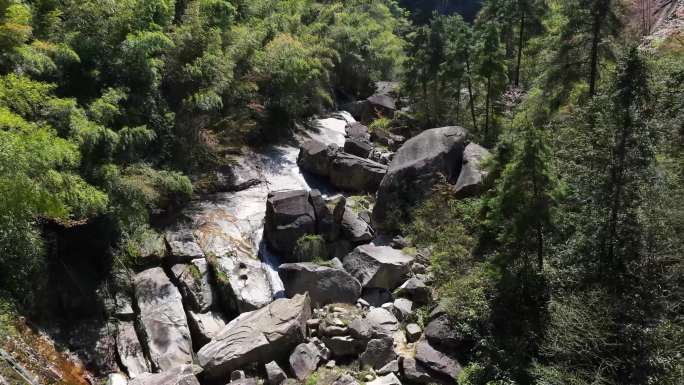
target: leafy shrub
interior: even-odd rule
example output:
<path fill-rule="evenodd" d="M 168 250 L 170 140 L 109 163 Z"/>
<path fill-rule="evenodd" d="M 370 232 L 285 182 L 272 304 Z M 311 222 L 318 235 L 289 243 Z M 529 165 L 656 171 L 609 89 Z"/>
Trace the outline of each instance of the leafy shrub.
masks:
<path fill-rule="evenodd" d="M 298 239 L 295 246 L 294 253 L 296 260 L 302 262 L 316 261 L 327 260 L 328 254 L 326 243 L 322 236 L 318 235 L 305 235 Z"/>

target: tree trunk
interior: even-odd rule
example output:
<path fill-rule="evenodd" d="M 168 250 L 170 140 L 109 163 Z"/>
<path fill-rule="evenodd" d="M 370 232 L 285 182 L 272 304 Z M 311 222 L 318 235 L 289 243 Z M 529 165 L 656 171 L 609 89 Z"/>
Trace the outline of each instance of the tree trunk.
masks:
<path fill-rule="evenodd" d="M 489 120 L 490 101 L 491 83 L 491 75 L 487 77 L 486 102 L 485 111 L 485 123 L 483 133 L 483 142 L 486 143 L 488 142 Z"/>
<path fill-rule="evenodd" d="M 517 63 L 515 73 L 515 86 L 518 87 L 520 83 L 520 71 L 524 40 L 524 34 L 525 18 L 526 14 L 521 5 L 521 19 L 519 29 L 520 29 L 519 33 L 518 46 Z"/>
<path fill-rule="evenodd" d="M 591 47 L 589 89 L 590 96 L 593 97 L 596 92 L 596 85 L 598 76 L 599 52 L 598 52 L 601 39 L 601 26 L 607 13 L 607 9 L 610 5 L 609 0 L 599 1 L 594 10 L 594 18 L 592 24 L 592 43 Z"/>
<path fill-rule="evenodd" d="M 474 131 L 477 131 L 477 125 L 475 111 L 474 107 L 474 103 L 472 87 L 471 71 L 470 70 L 469 58 L 466 58 L 466 65 L 468 85 L 468 89 L 470 106 L 471 114 L 473 123 L 473 127 Z"/>
<path fill-rule="evenodd" d="M 617 221 L 621 206 L 624 172 L 624 165 L 626 154 L 626 146 L 627 138 L 630 133 L 631 121 L 627 119 L 623 127 L 619 144 L 616 149 L 617 161 L 612 170 L 611 182 L 614 192 L 610 215 L 607 245 L 608 249 L 606 252 L 606 262 L 614 266 L 615 245 L 617 241 Z"/>

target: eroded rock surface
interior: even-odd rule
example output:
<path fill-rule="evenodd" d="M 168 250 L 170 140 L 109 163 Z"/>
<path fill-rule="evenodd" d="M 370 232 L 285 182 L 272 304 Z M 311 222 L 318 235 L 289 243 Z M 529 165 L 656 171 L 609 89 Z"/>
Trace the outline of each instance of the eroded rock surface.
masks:
<path fill-rule="evenodd" d="M 343 262 L 345 269 L 361 283 L 363 287 L 383 288 L 392 290 L 401 284 L 409 272 L 413 257 L 400 251 L 387 246 L 377 246 L 369 244 L 358 247 L 344 257 Z"/>

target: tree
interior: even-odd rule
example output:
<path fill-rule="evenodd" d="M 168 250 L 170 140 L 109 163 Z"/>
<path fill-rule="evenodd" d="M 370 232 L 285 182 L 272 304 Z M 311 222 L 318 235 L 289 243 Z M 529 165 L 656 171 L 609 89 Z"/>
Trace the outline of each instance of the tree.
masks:
<path fill-rule="evenodd" d="M 506 78 L 505 60 L 504 53 L 500 44 L 498 26 L 496 22 L 489 22 L 481 26 L 481 28 L 476 34 L 476 72 L 483 80 L 485 84 L 485 120 L 482 133 L 482 139 L 483 143 L 487 143 L 491 140 L 490 135 L 490 129 L 493 118 L 492 106 L 496 97 L 502 93 L 505 86 Z"/>

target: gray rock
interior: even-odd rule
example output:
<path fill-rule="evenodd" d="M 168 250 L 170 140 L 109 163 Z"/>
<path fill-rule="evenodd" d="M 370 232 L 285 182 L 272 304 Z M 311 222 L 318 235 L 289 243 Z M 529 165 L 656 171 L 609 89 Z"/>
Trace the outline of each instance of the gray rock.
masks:
<path fill-rule="evenodd" d="M 367 192 L 371 193 L 377 191 L 379 185 L 387 171 L 387 166 L 376 162 L 339 151 L 333 159 L 330 165 L 330 181 L 332 185 L 342 190 L 353 192 Z"/>
<path fill-rule="evenodd" d="M 438 382 L 430 376 L 427 370 L 422 364 L 418 362 L 413 358 L 407 358 L 402 359 L 402 364 L 403 374 L 406 380 L 413 383 L 422 384 L 428 384 Z"/>
<path fill-rule="evenodd" d="M 258 385 L 257 379 L 255 378 L 241 378 L 230 382 L 229 384 L 236 385 Z"/>
<path fill-rule="evenodd" d="M 395 230 L 400 221 L 405 220 L 411 208 L 425 196 L 439 179 L 439 174 L 443 175 L 450 181 L 455 181 L 460 172 L 467 134 L 464 128 L 452 126 L 427 130 L 409 140 L 397 151 L 379 188 L 373 212 L 373 224 L 377 230 L 388 231 Z"/>
<path fill-rule="evenodd" d="M 189 365 L 181 365 L 170 368 L 166 371 L 159 373 L 143 373 L 128 383 L 130 385 L 201 385 L 197 379 L 196 374 L 202 370 L 195 366 L 187 364 Z"/>
<path fill-rule="evenodd" d="M 226 255 L 215 259 L 209 258 L 210 265 L 214 271 L 216 285 L 226 308 L 238 313 L 259 309 L 272 301 L 273 295 L 271 284 L 261 261 L 254 258 L 239 255 L 231 256 Z"/>
<path fill-rule="evenodd" d="M 336 258 L 332 258 L 329 262 L 331 267 L 335 269 L 342 270 L 344 270 L 344 267 L 342 262 L 339 258 L 335 257 Z"/>
<path fill-rule="evenodd" d="M 405 321 L 409 320 L 413 314 L 413 302 L 406 298 L 398 298 L 393 302 L 394 308 L 395 313 L 398 319 Z"/>
<path fill-rule="evenodd" d="M 361 286 L 359 282 L 348 273 L 346 271 L 318 265 L 313 263 L 290 263 L 279 266 L 279 274 L 283 282 L 287 296 L 290 297 L 299 293 L 309 292 L 313 306 L 320 307 L 332 303 L 355 303 L 361 294 Z"/>
<path fill-rule="evenodd" d="M 105 385 L 128 385 L 128 379 L 125 374 L 119 373 L 112 373 L 107 376 L 107 381 L 106 379 Z"/>
<path fill-rule="evenodd" d="M 329 176 L 330 163 L 340 149 L 335 145 L 327 145 L 316 140 L 310 140 L 303 143 L 300 148 L 300 152 L 297 161 L 298 166 L 303 170 L 319 176 Z"/>
<path fill-rule="evenodd" d="M 209 310 L 214 303 L 214 296 L 213 289 L 209 281 L 209 273 L 206 260 L 203 258 L 193 259 L 190 264 L 177 264 L 173 266 L 171 270 L 183 297 L 193 310 L 197 312 L 205 312 Z"/>
<path fill-rule="evenodd" d="M 371 105 L 372 107 L 379 108 L 383 109 L 384 112 L 388 112 L 392 113 L 396 108 L 396 104 L 394 98 L 387 94 L 375 94 L 367 98 L 367 100 Z"/>
<path fill-rule="evenodd" d="M 458 374 L 463 370 L 458 362 L 433 348 L 428 342 L 423 340 L 417 343 L 415 359 L 429 369 L 443 376 L 445 376 L 455 381 L 458 379 Z"/>
<path fill-rule="evenodd" d="M 286 374 L 282 369 L 274 360 L 264 365 L 267 377 L 268 383 L 270 385 L 279 385 L 284 382 L 287 378 Z"/>
<path fill-rule="evenodd" d="M 116 344 L 120 362 L 125 368 L 130 378 L 134 378 L 143 373 L 151 372 L 150 365 L 144 354 L 135 329 L 134 322 L 124 321 L 118 323 L 117 327 Z"/>
<path fill-rule="evenodd" d="M 311 190 L 309 193 L 309 199 L 314 209 L 316 220 L 316 229 L 317 233 L 323 236 L 326 241 L 332 242 L 338 239 L 341 229 L 342 218 L 345 210 L 346 198 L 342 195 L 337 195 L 324 200 L 319 190 Z"/>
<path fill-rule="evenodd" d="M 113 316 L 121 320 L 133 320 L 136 314 L 132 306 L 132 301 L 128 293 L 120 292 L 116 292 L 114 299 L 114 303 Z"/>
<path fill-rule="evenodd" d="M 311 307 L 308 295 L 297 295 L 291 299 L 278 299 L 267 306 L 258 310 L 242 314 L 232 321 L 209 343 L 200 349 L 197 355 L 198 361 L 205 371 L 206 376 L 211 379 L 218 379 L 234 370 L 251 363 L 264 363 L 285 357 L 297 344 L 303 341 L 306 335 L 306 321 L 311 318 Z"/>
<path fill-rule="evenodd" d="M 347 125 L 345 129 L 346 130 L 346 134 L 348 138 L 355 139 L 370 140 L 370 136 L 368 127 L 358 122 L 354 122 Z"/>
<path fill-rule="evenodd" d="M 455 186 L 456 197 L 464 197 L 475 196 L 481 192 L 484 182 L 488 173 L 486 169 L 482 165 L 482 161 L 490 155 L 489 151 L 475 143 L 469 143 L 466 147 L 464 151 L 462 168 Z"/>
<path fill-rule="evenodd" d="M 336 336 L 340 336 L 348 334 L 348 327 L 343 324 L 339 325 L 332 322 L 328 322 L 325 320 L 319 324 L 318 332 L 322 336 L 330 336 L 328 337 Z"/>
<path fill-rule="evenodd" d="M 344 213 L 341 225 L 342 229 L 342 236 L 347 240 L 353 244 L 356 245 L 369 242 L 373 239 L 373 231 L 369 224 L 361 219 L 358 214 L 354 212 L 351 208 L 347 208 Z"/>
<path fill-rule="evenodd" d="M 370 306 L 379 307 L 383 304 L 389 302 L 393 302 L 393 298 L 392 294 L 388 289 L 380 288 L 374 288 L 370 287 L 362 289 L 362 298 L 370 304 Z"/>
<path fill-rule="evenodd" d="M 188 311 L 187 314 L 189 324 L 193 340 L 197 346 L 201 347 L 207 343 L 217 335 L 225 326 L 226 322 L 220 314 L 212 311 L 205 313 L 196 313 L 192 311 Z"/>
<path fill-rule="evenodd" d="M 370 310 L 366 316 L 366 319 L 369 323 L 373 336 L 392 336 L 400 330 L 400 324 L 396 317 L 388 310 L 381 308 L 375 308 Z"/>
<path fill-rule="evenodd" d="M 342 375 L 338 378 L 338 379 L 334 381 L 332 385 L 360 385 L 358 381 L 351 375 L 347 373 Z"/>
<path fill-rule="evenodd" d="M 437 313 L 435 317 L 428 323 L 425 329 L 425 334 L 428 341 L 434 346 L 442 350 L 447 350 L 456 351 L 467 347 L 468 342 L 456 329 L 447 315 L 442 313 Z"/>
<path fill-rule="evenodd" d="M 422 329 L 419 325 L 414 323 L 409 323 L 411 324 L 406 325 L 406 333 L 408 342 L 413 342 L 417 341 L 420 337 L 422 333 Z"/>
<path fill-rule="evenodd" d="M 119 370 L 117 363 L 117 344 L 115 331 L 117 327 L 113 322 L 108 322 L 101 319 L 89 319 L 75 324 L 71 330 L 69 330 L 68 345 L 69 349 L 78 356 L 79 359 L 86 364 L 89 369 L 96 374 L 101 375 Z"/>
<path fill-rule="evenodd" d="M 411 299 L 414 302 L 421 305 L 429 304 L 432 300 L 431 290 L 424 282 L 416 278 L 410 278 L 405 282 L 397 289 L 395 291 L 395 295 L 399 297 L 403 297 Z"/>
<path fill-rule="evenodd" d="M 191 260 L 204 257 L 204 253 L 196 241 L 193 231 L 189 229 L 182 228 L 180 229 L 167 231 L 165 235 L 166 243 L 170 252 L 170 257 L 173 261 L 180 262 L 190 262 Z"/>
<path fill-rule="evenodd" d="M 390 374 L 384 376 L 378 377 L 375 380 L 367 382 L 366 385 L 401 385 L 401 383 L 394 373 L 390 373 Z"/>
<path fill-rule="evenodd" d="M 351 336 L 357 339 L 366 340 L 370 339 L 373 335 L 372 326 L 368 320 L 364 318 L 355 318 L 350 324 L 348 328 Z"/>
<path fill-rule="evenodd" d="M 331 352 L 334 357 L 341 357 L 354 356 L 358 354 L 363 348 L 363 344 L 361 341 L 357 340 L 350 336 L 339 336 L 327 337 L 323 336 L 322 340 L 325 345 Z"/>
<path fill-rule="evenodd" d="M 395 353 L 393 348 L 394 340 L 390 336 L 377 339 L 373 339 L 369 341 L 364 352 L 359 356 L 359 361 L 361 368 L 368 368 L 379 369 L 397 358 L 397 354 Z"/>
<path fill-rule="evenodd" d="M 400 251 L 387 246 L 377 246 L 369 244 L 360 246 L 344 257 L 343 262 L 345 269 L 361 283 L 363 287 L 372 287 L 383 288 L 391 290 L 397 287 L 403 281 L 410 270 L 413 257 Z"/>
<path fill-rule="evenodd" d="M 394 359 L 376 371 L 377 375 L 386 375 L 392 373 L 398 373 L 400 372 L 399 359 Z"/>
<path fill-rule="evenodd" d="M 363 158 L 368 158 L 370 154 L 373 149 L 373 147 L 370 141 L 362 138 L 350 138 L 345 141 L 344 147 L 344 151 L 349 154 L 357 156 Z"/>
<path fill-rule="evenodd" d="M 316 220 L 313 206 L 309 203 L 308 192 L 301 190 L 295 190 L 293 191 L 285 191 L 270 193 L 267 200 L 267 207 L 264 231 L 264 235 L 269 247 L 276 252 L 282 253 L 285 260 L 295 262 L 291 260 L 293 251 L 298 239 L 307 234 L 314 234 L 316 231 Z"/>
<path fill-rule="evenodd" d="M 142 326 L 147 337 L 147 346 L 153 366 L 163 371 L 183 365 L 192 363 L 192 342 L 187 320 L 180 293 L 167 276 L 162 268 L 153 268 L 137 274 L 134 278 L 135 290 Z"/>
<path fill-rule="evenodd" d="M 289 358 L 290 367 L 296 378 L 301 381 L 306 379 L 316 370 L 321 359 L 319 350 L 316 345 L 310 342 L 311 343 L 302 343 L 295 347 Z"/>

